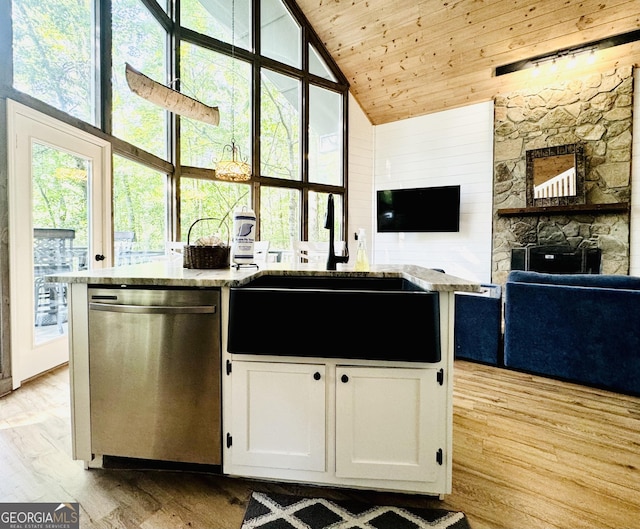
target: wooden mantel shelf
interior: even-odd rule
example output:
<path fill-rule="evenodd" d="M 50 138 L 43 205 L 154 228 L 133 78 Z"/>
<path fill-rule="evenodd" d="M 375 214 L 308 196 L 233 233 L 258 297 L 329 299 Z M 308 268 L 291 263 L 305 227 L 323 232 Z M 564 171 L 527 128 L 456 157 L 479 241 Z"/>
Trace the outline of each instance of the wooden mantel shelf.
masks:
<path fill-rule="evenodd" d="M 620 203 L 590 204 L 583 204 L 556 206 L 525 207 L 521 208 L 505 208 L 497 210 L 497 215 L 504 217 L 547 215 L 556 215 L 589 214 L 622 213 L 629 212 L 630 206 L 628 202 L 622 202 Z"/>

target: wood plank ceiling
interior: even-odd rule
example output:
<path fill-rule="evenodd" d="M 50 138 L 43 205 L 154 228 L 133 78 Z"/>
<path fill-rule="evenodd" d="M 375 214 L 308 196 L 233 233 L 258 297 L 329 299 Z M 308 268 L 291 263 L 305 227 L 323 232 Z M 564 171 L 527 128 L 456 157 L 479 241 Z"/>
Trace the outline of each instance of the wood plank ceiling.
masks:
<path fill-rule="evenodd" d="M 351 84 L 351 91 L 373 124 L 380 124 L 491 99 L 500 93 L 529 86 L 533 82 L 550 82 L 546 77 L 532 81 L 531 70 L 495 77 L 495 67 L 640 29 L 640 0 L 296 0 L 299 6 Z M 571 75 L 588 72 L 588 68 L 607 69 L 618 66 L 640 64 L 640 43 L 634 42 L 599 52 L 596 65 L 583 67 Z"/>

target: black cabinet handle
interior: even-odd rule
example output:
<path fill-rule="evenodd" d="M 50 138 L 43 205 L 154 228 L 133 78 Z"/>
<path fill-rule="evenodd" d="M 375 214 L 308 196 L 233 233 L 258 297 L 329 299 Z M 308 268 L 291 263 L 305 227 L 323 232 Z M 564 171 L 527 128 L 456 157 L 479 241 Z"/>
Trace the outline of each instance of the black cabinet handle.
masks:
<path fill-rule="evenodd" d="M 105 256 L 101 254 L 96 254 L 95 256 L 95 260 L 98 261 L 103 261 L 105 258 Z"/>
<path fill-rule="evenodd" d="M 341 378 L 341 380 L 343 383 L 347 383 L 349 381 L 349 377 L 345 374 L 343 374 Z"/>
<path fill-rule="evenodd" d="M 321 374 L 319 372 L 315 372 L 313 376 L 314 380 L 316 380 L 316 381 L 321 379 Z"/>

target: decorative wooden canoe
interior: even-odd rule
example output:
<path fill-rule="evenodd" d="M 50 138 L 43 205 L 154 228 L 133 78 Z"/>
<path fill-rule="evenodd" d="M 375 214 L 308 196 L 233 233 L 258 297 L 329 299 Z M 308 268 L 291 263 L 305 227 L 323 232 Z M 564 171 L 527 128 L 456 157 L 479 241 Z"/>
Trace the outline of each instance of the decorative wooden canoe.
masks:
<path fill-rule="evenodd" d="M 193 119 L 214 125 L 219 125 L 219 112 L 218 107 L 211 107 L 182 93 L 167 87 L 153 80 L 126 63 L 125 73 L 128 85 L 132 92 L 145 99 L 174 113 Z"/>

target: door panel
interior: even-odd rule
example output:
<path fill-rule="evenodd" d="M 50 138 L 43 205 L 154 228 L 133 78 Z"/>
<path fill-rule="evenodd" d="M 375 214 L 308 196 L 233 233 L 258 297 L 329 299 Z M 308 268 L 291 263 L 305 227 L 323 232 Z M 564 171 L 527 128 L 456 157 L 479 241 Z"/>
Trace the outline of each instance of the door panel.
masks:
<path fill-rule="evenodd" d="M 442 446 L 444 389 L 436 383 L 436 371 L 432 369 L 399 369 L 338 366 L 336 373 L 336 475 L 344 478 L 390 479 L 413 481 L 436 481 L 440 467 L 436 460 L 437 449 Z"/>
<path fill-rule="evenodd" d="M 326 406 L 325 365 L 316 365 L 235 361 L 233 365 L 233 381 L 232 400 L 235 411 L 231 420 L 233 440 L 232 464 L 262 467 L 321 471 L 325 471 L 325 416 Z"/>
<path fill-rule="evenodd" d="M 110 204 L 109 182 L 110 166 L 110 147 L 108 143 L 19 104 L 8 101 L 9 172 L 9 229 L 12 351 L 12 371 L 14 390 L 23 381 L 68 361 L 67 312 L 67 284 L 51 283 L 44 278 L 48 274 L 102 267 L 104 261 L 96 262 L 92 257 L 97 254 L 107 255 L 111 261 L 111 251 L 102 242 L 110 240 Z"/>

